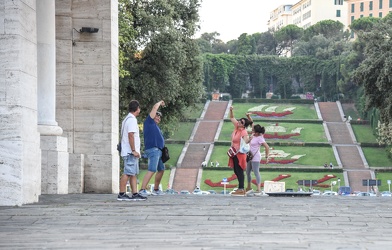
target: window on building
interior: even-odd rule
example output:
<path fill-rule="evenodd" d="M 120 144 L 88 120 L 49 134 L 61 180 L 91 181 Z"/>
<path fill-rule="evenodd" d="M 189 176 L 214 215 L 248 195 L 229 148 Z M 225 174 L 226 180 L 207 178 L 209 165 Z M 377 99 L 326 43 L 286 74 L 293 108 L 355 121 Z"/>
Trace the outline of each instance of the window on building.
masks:
<path fill-rule="evenodd" d="M 373 17 L 373 14 L 371 13 L 370 12 L 369 17 Z"/>
<path fill-rule="evenodd" d="M 382 9 L 383 7 L 383 0 L 379 0 L 379 9 Z"/>
<path fill-rule="evenodd" d="M 355 3 L 351 4 L 351 13 L 354 13 L 355 11 L 355 4 L 353 4 Z"/>
<path fill-rule="evenodd" d="M 382 12 L 379 12 L 379 16 L 381 19 L 383 15 Z"/>
<path fill-rule="evenodd" d="M 363 18 L 363 15 L 360 15 L 360 18 Z"/>
<path fill-rule="evenodd" d="M 341 17 L 341 10 L 337 10 L 336 13 L 336 17 Z"/>
<path fill-rule="evenodd" d="M 351 16 L 351 24 L 355 19 L 355 17 L 353 16 Z"/>
<path fill-rule="evenodd" d="M 369 10 L 373 10 L 373 1 L 370 1 L 369 4 Z"/>
<path fill-rule="evenodd" d="M 311 17 L 311 11 L 306 12 L 303 16 L 303 20 L 305 20 Z"/>
<path fill-rule="evenodd" d="M 392 0 L 389 0 L 389 8 L 392 8 Z"/>
<path fill-rule="evenodd" d="M 364 10 L 364 3 L 362 3 L 364 2 L 360 3 L 360 11 L 363 12 Z"/>
<path fill-rule="evenodd" d="M 343 0 L 335 0 L 335 5 L 343 5 Z"/>

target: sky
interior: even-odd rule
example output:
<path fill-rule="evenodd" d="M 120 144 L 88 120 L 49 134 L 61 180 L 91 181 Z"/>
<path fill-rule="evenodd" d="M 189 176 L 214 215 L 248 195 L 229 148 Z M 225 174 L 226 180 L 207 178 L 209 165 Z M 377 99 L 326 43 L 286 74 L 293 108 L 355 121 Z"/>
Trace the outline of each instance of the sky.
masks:
<path fill-rule="evenodd" d="M 267 22 L 269 21 L 270 12 L 281 5 L 288 4 L 293 4 L 299 2 L 299 0 L 202 0 L 201 7 L 199 10 L 201 30 L 196 34 L 196 38 L 200 37 L 201 34 L 206 33 L 216 32 L 220 33 L 219 39 L 225 42 L 238 38 L 243 33 L 252 34 L 258 32 L 264 32 L 268 30 Z"/>

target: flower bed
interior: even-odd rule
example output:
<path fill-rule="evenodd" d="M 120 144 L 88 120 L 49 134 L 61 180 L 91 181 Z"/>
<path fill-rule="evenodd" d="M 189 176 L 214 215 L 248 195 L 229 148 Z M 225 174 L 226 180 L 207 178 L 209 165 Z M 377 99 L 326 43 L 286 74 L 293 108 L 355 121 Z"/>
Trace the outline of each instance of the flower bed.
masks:
<path fill-rule="evenodd" d="M 249 113 L 251 113 L 261 117 L 281 117 L 293 114 L 294 113 L 288 110 L 286 110 L 286 111 L 278 113 L 275 112 L 267 113 L 262 112 L 258 111 L 253 111 Z"/>
<path fill-rule="evenodd" d="M 274 158 L 270 158 L 269 162 L 268 162 L 269 164 L 273 163 L 280 164 L 289 164 L 293 163 L 299 159 L 291 159 L 277 160 Z M 260 163 L 263 164 L 267 164 L 266 160 L 261 160 Z"/>
<path fill-rule="evenodd" d="M 294 136 L 300 136 L 300 133 L 288 134 L 280 135 L 277 133 L 273 133 L 275 134 L 264 134 L 264 138 L 269 139 L 288 139 Z"/>

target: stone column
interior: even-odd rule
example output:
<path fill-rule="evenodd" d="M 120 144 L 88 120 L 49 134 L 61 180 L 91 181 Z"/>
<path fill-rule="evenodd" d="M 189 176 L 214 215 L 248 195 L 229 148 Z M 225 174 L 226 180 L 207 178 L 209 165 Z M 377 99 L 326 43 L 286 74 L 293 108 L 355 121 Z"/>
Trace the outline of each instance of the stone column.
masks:
<path fill-rule="evenodd" d="M 61 136 L 63 132 L 62 128 L 58 126 L 55 115 L 56 113 L 56 64 L 55 23 L 55 0 L 41 0 L 36 2 L 37 8 L 37 56 L 38 70 L 37 74 L 38 88 L 37 94 L 38 100 L 38 130 L 41 135 L 42 165 L 42 180 L 41 182 L 43 194 L 60 194 L 68 193 L 68 163 L 69 165 L 67 138 Z"/>
<path fill-rule="evenodd" d="M 118 142 L 119 121 L 118 68 L 118 0 L 94 0 L 94 4 L 84 0 L 73 0 L 71 1 L 56 1 L 56 16 L 57 80 L 57 98 L 56 117 L 59 125 L 64 131 L 63 136 L 68 136 L 70 158 L 69 177 L 69 192 L 76 192 L 117 193 L 119 184 L 119 157 L 115 147 Z M 99 29 L 98 33 L 78 32 L 83 27 L 93 27 Z"/>
<path fill-rule="evenodd" d="M 40 139 L 37 126 L 37 74 L 36 1 L 8 0 L 1 0 L 0 5 L 0 191 L 0 206 L 11 206 L 37 202 L 41 191 L 41 164 Z"/>
<path fill-rule="evenodd" d="M 55 0 L 42 0 L 37 2 L 37 45 L 38 53 L 37 51 L 38 75 L 38 90 L 37 94 L 38 100 L 38 123 L 40 127 L 40 131 L 41 135 L 62 135 L 62 129 L 56 125 L 58 125 L 55 119 L 56 103 L 55 105 L 56 91 L 56 63 L 55 30 Z"/>

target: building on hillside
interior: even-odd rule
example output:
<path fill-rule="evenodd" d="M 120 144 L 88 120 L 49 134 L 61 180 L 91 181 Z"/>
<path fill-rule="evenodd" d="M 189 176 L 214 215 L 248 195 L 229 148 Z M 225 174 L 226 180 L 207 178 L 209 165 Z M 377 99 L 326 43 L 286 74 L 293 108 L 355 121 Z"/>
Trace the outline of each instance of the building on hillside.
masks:
<path fill-rule="evenodd" d="M 364 17 L 373 17 L 382 18 L 392 11 L 392 0 L 345 0 L 348 6 L 348 15 L 347 20 L 348 28 L 354 20 Z M 354 38 L 354 34 L 352 32 L 352 38 Z"/>
<path fill-rule="evenodd" d="M 270 12 L 270 18 L 268 22 L 268 29 L 271 30 L 277 30 L 290 24 L 292 24 L 292 13 L 291 9 L 292 5 L 291 4 L 289 5 L 282 5 Z"/>
<path fill-rule="evenodd" d="M 0 206 L 13 206 L 36 202 L 41 194 L 60 194 L 90 192 L 99 193 L 118 193 L 119 179 L 119 158 L 116 148 L 119 136 L 118 53 L 118 0 L 71 1 L 41 0 L 2 0 L 0 4 L 0 196 Z"/>
<path fill-rule="evenodd" d="M 344 24 L 344 27 L 347 28 L 347 3 L 343 0 L 301 0 L 291 7 L 292 12 L 292 24 L 296 25 L 305 29 L 321 21 L 326 20 L 331 20 L 338 21 Z"/>

